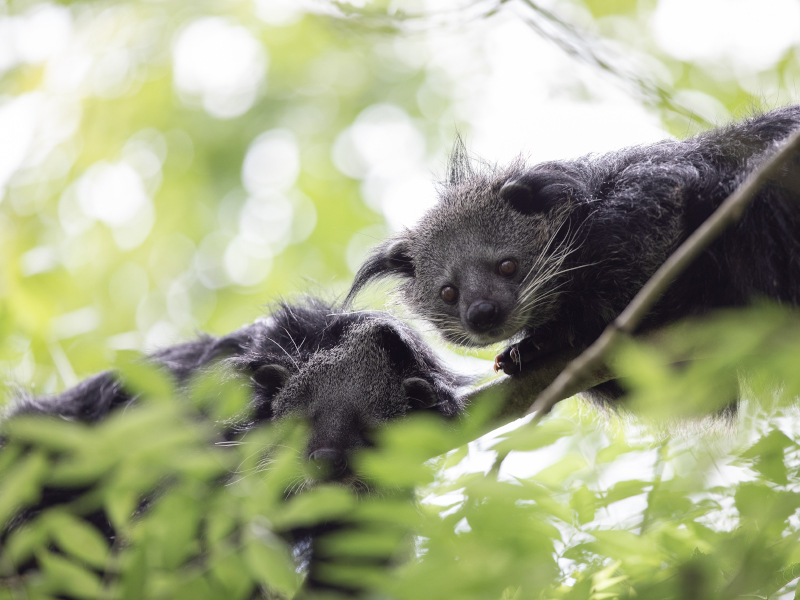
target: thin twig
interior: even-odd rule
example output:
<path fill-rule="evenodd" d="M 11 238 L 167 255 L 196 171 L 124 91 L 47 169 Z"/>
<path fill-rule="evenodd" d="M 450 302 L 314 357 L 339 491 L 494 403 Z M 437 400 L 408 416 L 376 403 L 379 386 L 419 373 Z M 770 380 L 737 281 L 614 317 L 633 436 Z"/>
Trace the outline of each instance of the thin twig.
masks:
<path fill-rule="evenodd" d="M 536 421 L 549 412 L 556 403 L 566 397 L 565 393 L 604 365 L 608 353 L 621 337 L 631 335 L 649 310 L 662 296 L 675 279 L 730 225 L 739 220 L 759 190 L 800 148 L 800 129 L 789 136 L 776 152 L 747 177 L 743 183 L 684 241 L 647 282 L 623 311 L 604 331 L 598 339 L 578 357 L 572 361 L 538 397 L 525 414 L 537 413 Z"/>
<path fill-rule="evenodd" d="M 630 65 L 623 64 L 619 57 L 604 47 L 602 38 L 598 38 L 586 31 L 582 31 L 575 25 L 559 17 L 553 12 L 543 7 L 535 0 L 521 0 L 522 4 L 528 7 L 535 17 L 521 14 L 519 18 L 543 38 L 560 48 L 569 56 L 614 77 L 621 83 L 639 95 L 642 100 L 648 104 L 670 110 L 702 126 L 711 126 L 710 122 L 674 98 L 674 91 L 663 88 L 650 78 L 640 74 L 638 69 Z"/>

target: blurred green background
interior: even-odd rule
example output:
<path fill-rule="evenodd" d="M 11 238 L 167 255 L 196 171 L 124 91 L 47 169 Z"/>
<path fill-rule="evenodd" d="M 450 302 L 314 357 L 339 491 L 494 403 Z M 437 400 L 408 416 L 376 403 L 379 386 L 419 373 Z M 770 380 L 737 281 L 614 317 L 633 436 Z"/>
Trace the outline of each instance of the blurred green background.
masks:
<path fill-rule="evenodd" d="M 186 339 L 199 330 L 222 334 L 258 317 L 270 301 L 308 291 L 339 299 L 366 251 L 389 232 L 412 224 L 435 199 L 435 186 L 456 131 L 461 130 L 475 154 L 493 163 L 526 154 L 533 162 L 688 134 L 759 108 L 790 102 L 797 77 L 800 3 L 790 0 L 689 3 L 683 0 L 554 3 L 461 1 L 325 2 L 210 0 L 153 2 L 7 2 L 0 4 L 0 383 L 53 392 L 111 364 L 119 350 L 147 350 Z M 365 304 L 383 305 L 387 296 L 380 289 L 364 296 Z M 743 23 L 750 29 L 747 37 L 736 34 Z"/>
<path fill-rule="evenodd" d="M 223 334 L 263 314 L 266 303 L 309 291 L 340 299 L 367 250 L 389 232 L 412 225 L 432 202 L 456 131 L 461 131 L 474 155 L 494 163 L 523 155 L 533 162 L 690 135 L 706 127 L 794 101 L 800 66 L 800 0 L 431 1 L 338 2 L 287 0 L 148 1 L 144 2 L 4 2 L 0 12 L 0 403 L 18 386 L 48 394 L 117 362 L 120 351 L 145 351 L 191 337 L 199 330 Z M 477 405 L 457 425 L 405 419 L 387 430 L 384 449 L 361 457 L 360 469 L 389 488 L 414 488 L 418 499 L 371 496 L 356 500 L 347 489 L 321 486 L 285 502 L 300 452 L 269 427 L 240 446 L 223 446 L 187 403 L 159 402 L 158 376 L 141 374 L 143 402 L 92 430 L 75 423 L 34 420 L 13 426 L 0 456 L 0 521 L 36 500 L 42 486 L 97 479 L 101 485 L 84 504 L 53 508 L 13 534 L 0 552 L 0 597 L 247 598 L 257 584 L 277 598 L 292 594 L 300 582 L 288 547 L 270 531 L 347 516 L 365 529 L 329 539 L 329 550 L 347 557 L 390 553 L 396 567 L 376 573 L 344 567 L 330 571 L 334 579 L 364 583 L 372 593 L 394 598 L 730 599 L 744 597 L 795 599 L 800 568 L 800 451 L 796 399 L 800 391 L 800 320 L 793 311 L 762 307 L 684 325 L 658 348 L 624 345 L 614 360 L 632 384 L 631 404 L 651 420 L 603 415 L 576 398 L 563 403 L 535 429 L 513 424 L 477 440 L 494 406 Z M 89 508 L 103 506 L 121 535 L 113 546 L 79 518 Z M 729 400 L 742 373 L 748 373 L 735 426 L 707 414 Z M 132 519 L 137 502 L 165 478 L 173 482 L 149 511 Z M 15 583 L 14 569 L 34 555 L 42 573 Z M 387 289 L 377 286 L 362 297 L 365 305 L 392 305 Z M 223 487 L 218 479 L 237 465 L 250 475 Z M 273 444 L 282 452 L 269 470 L 256 464 Z M 710 357 L 681 370 L 666 366 L 687 355 Z M 700 418 L 675 421 L 675 407 Z M 489 373 L 489 361 L 461 365 Z"/>

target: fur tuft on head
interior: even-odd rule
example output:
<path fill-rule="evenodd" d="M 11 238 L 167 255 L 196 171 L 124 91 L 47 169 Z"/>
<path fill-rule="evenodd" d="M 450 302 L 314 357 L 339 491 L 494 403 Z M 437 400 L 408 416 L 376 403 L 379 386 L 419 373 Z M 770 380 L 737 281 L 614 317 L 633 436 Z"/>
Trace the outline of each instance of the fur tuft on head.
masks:
<path fill-rule="evenodd" d="M 475 174 L 472 163 L 467 150 L 465 142 L 458 132 L 448 159 L 447 172 L 447 185 L 458 185 L 473 178 Z"/>
<path fill-rule="evenodd" d="M 343 307 L 349 307 L 360 290 L 373 279 L 390 276 L 399 276 L 413 278 L 415 274 L 413 259 L 410 253 L 410 242 L 406 233 L 401 237 L 392 238 L 377 247 L 358 270 L 347 296 L 343 303 Z"/>

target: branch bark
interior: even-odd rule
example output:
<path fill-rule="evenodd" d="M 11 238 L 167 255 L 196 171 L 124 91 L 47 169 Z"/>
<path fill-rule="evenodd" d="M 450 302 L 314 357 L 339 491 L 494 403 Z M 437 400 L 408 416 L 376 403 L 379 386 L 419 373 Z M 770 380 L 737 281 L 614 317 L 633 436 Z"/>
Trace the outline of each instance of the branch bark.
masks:
<path fill-rule="evenodd" d="M 621 337 L 631 335 L 649 310 L 661 297 L 674 280 L 729 226 L 739 220 L 759 190 L 800 148 L 800 130 L 797 130 L 734 191 L 703 224 L 688 237 L 654 274 L 617 318 L 608 326 L 597 340 L 569 364 L 537 397 L 525 414 L 537 413 L 536 420 L 548 413 L 556 403 L 570 395 L 584 381 L 590 380 L 592 375 L 602 369 L 609 352 Z"/>
<path fill-rule="evenodd" d="M 502 406 L 489 426 L 488 431 L 523 416 L 534 401 L 563 370 L 571 361 L 581 353 L 582 348 L 571 348 L 556 354 L 539 364 L 535 370 L 525 371 L 518 375 L 510 376 L 504 375 L 472 390 L 466 397 L 467 402 L 472 403 L 486 398 L 498 396 Z M 609 369 L 601 368 L 564 390 L 562 400 L 584 390 L 614 378 Z"/>
<path fill-rule="evenodd" d="M 538 363 L 535 370 L 525 371 L 518 375 L 511 376 L 503 375 L 470 391 L 465 398 L 468 404 L 484 400 L 488 400 L 500 406 L 492 421 L 486 427 L 487 433 L 508 422 L 526 415 L 528 409 L 536 399 L 577 356 L 581 355 L 585 347 L 567 349 Z M 607 366 L 602 365 L 564 390 L 560 401 L 578 393 L 615 378 L 615 375 Z M 671 335 L 669 327 L 646 332 L 637 338 L 643 341 L 657 346 L 661 344 L 664 336 Z M 702 360 L 708 356 L 692 356 L 685 359 Z"/>

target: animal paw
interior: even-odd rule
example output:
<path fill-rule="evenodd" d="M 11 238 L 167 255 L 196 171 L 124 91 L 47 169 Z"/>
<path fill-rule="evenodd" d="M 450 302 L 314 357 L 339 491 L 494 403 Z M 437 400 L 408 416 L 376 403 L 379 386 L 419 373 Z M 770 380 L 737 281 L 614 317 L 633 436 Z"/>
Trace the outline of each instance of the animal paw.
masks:
<path fill-rule="evenodd" d="M 523 367 L 519 348 L 517 344 L 515 344 L 505 349 L 503 352 L 495 357 L 494 370 L 496 373 L 502 370 L 505 373 L 509 375 L 519 373 Z"/>

